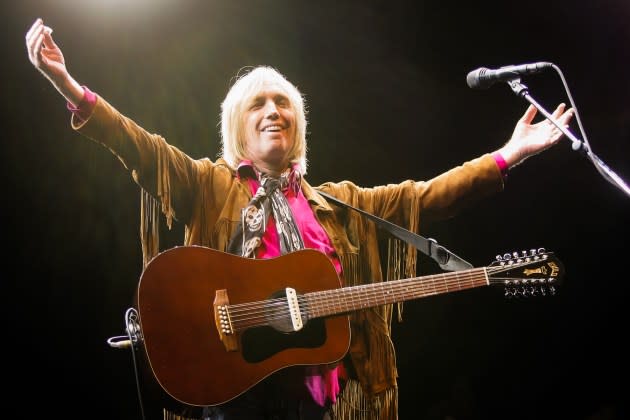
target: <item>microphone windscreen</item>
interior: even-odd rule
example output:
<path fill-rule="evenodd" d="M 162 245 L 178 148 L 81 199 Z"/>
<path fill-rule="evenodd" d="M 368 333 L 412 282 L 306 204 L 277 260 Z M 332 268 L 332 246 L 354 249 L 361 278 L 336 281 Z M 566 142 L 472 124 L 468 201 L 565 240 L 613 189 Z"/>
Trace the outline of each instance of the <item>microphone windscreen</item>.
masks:
<path fill-rule="evenodd" d="M 475 89 L 481 89 L 488 88 L 489 86 L 481 82 L 481 77 L 488 69 L 483 67 L 469 72 L 466 78 L 467 84 L 470 88 Z"/>

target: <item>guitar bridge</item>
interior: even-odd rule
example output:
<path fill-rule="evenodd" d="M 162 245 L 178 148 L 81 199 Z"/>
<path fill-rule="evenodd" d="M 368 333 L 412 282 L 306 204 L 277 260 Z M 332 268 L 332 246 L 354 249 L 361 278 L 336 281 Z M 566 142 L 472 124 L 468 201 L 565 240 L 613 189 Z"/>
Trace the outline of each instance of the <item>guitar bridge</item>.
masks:
<path fill-rule="evenodd" d="M 220 289 L 215 291 L 215 299 L 213 304 L 215 323 L 219 336 L 225 347 L 226 351 L 238 351 L 238 341 L 233 328 L 228 309 L 229 305 L 229 300 L 226 289 Z"/>

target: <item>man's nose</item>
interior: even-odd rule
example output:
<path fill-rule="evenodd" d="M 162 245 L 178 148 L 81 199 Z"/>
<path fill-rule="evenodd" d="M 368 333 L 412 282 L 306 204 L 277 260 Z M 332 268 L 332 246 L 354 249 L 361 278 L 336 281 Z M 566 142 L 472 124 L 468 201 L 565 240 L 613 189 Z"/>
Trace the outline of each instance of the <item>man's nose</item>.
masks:
<path fill-rule="evenodd" d="M 265 113 L 265 117 L 271 119 L 277 119 L 279 116 L 279 114 L 277 106 L 274 101 L 267 101 L 267 102 L 264 109 Z"/>

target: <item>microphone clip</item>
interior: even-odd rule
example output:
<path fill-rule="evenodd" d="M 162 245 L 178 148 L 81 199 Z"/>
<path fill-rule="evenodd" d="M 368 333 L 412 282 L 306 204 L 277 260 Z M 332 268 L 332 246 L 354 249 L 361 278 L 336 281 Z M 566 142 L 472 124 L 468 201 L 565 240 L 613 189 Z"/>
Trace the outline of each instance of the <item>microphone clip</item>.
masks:
<path fill-rule="evenodd" d="M 521 78 L 517 76 L 513 79 L 505 81 L 507 82 L 507 83 L 515 94 L 520 97 L 524 97 L 529 94 L 529 91 L 527 86 L 521 83 Z"/>

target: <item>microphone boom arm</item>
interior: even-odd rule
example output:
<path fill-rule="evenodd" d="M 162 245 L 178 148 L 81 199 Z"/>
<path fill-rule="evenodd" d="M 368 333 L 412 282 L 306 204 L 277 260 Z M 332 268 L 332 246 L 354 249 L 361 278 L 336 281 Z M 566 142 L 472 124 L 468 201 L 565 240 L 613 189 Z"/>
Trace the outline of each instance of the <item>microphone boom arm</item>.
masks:
<path fill-rule="evenodd" d="M 597 170 L 606 180 L 620 189 L 630 197 L 630 187 L 596 155 L 592 152 L 588 146 L 587 142 L 579 139 L 565 127 L 560 124 L 530 95 L 527 86 L 521 83 L 520 77 L 516 77 L 506 81 L 512 90 L 516 95 L 524 98 L 538 109 L 539 112 L 543 115 L 563 133 L 567 138 L 573 142 L 572 147 L 573 151 L 580 151 L 591 160 Z"/>
<path fill-rule="evenodd" d="M 518 78 L 506 81 L 516 95 L 524 98 L 538 109 L 538 111 L 567 136 L 573 143 L 572 147 L 574 151 L 582 150 L 587 153 L 589 152 L 586 144 L 576 137 L 567 129 L 560 124 L 530 95 L 527 86 L 526 86 L 520 82 L 520 78 Z"/>

